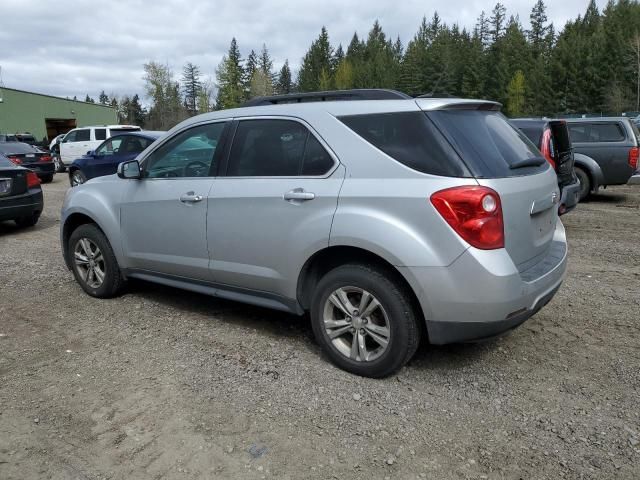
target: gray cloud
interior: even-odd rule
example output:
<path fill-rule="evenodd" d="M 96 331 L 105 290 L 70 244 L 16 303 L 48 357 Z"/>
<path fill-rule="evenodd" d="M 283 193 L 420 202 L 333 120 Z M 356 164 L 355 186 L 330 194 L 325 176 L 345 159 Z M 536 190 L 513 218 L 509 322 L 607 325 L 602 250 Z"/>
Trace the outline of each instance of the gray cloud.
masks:
<path fill-rule="evenodd" d="M 388 35 L 399 36 L 405 44 L 413 37 L 423 16 L 431 17 L 436 10 L 445 22 L 471 28 L 482 10 L 489 13 L 495 2 L 434 0 L 428 3 L 420 0 L 391 1 L 387 0 L 334 0 L 312 1 L 271 0 L 259 2 L 249 0 L 211 1 L 157 0 L 153 2 L 138 0 L 99 2 L 84 0 L 46 2 L 35 0 L 1 0 L 0 5 L 0 65 L 5 86 L 57 95 L 83 98 L 87 93 L 95 98 L 102 89 L 109 94 L 143 94 L 143 64 L 150 60 L 169 63 L 178 76 L 183 64 L 189 61 L 200 65 L 204 75 L 213 77 L 217 65 L 228 48 L 231 38 L 235 36 L 245 58 L 251 49 L 259 50 L 265 42 L 279 68 L 287 57 L 295 70 L 312 40 L 316 38 L 322 25 L 327 26 L 332 44 L 347 44 L 356 30 L 362 38 L 377 18 Z M 586 10 L 588 0 L 565 0 L 561 3 L 548 1 L 547 14 L 557 28 Z M 503 0 L 509 15 L 518 15 L 526 27 L 534 0 Z M 597 2 L 602 9 L 605 0 Z"/>

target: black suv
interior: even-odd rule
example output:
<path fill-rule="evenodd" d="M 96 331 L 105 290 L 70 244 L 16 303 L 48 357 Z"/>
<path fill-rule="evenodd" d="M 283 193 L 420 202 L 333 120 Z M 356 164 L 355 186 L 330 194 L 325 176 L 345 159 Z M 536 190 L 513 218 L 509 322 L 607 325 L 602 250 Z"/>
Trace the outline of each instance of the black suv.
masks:
<path fill-rule="evenodd" d="M 567 213 L 575 208 L 580 199 L 580 192 L 581 186 L 574 169 L 574 154 L 566 121 L 562 120 L 542 119 L 512 119 L 511 123 L 523 132 L 540 150 L 546 159 L 552 166 L 556 172 L 561 193 L 559 211 L 560 215 Z"/>
<path fill-rule="evenodd" d="M 635 125 L 629 118 L 621 117 L 610 117 L 606 118 L 593 118 L 567 119 L 572 143 L 575 153 L 575 165 L 576 173 L 581 184 L 581 199 L 592 193 L 596 193 L 599 187 L 605 187 L 609 185 L 621 185 L 627 183 L 638 167 L 638 157 L 640 152 L 638 146 L 638 137 L 640 133 Z"/>

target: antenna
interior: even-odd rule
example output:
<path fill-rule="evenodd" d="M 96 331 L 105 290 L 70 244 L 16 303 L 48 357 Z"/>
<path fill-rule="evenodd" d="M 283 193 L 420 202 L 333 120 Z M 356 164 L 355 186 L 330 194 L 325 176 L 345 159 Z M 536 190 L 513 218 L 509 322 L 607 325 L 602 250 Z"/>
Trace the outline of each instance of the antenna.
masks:
<path fill-rule="evenodd" d="M 4 86 L 2 79 L 2 66 L 0 66 L 0 103 L 4 103 L 3 102 L 2 90 Z"/>

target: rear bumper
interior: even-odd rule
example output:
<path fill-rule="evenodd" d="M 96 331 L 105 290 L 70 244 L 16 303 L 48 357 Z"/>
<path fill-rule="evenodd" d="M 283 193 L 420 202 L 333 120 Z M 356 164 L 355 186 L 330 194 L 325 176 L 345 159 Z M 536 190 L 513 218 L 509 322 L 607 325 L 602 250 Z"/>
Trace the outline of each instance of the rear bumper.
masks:
<path fill-rule="evenodd" d="M 55 172 L 55 167 L 54 162 L 50 161 L 52 162 L 47 162 L 27 164 L 21 165 L 35 172 L 39 177 L 42 176 L 53 175 Z"/>
<path fill-rule="evenodd" d="M 42 212 L 43 208 L 43 195 L 41 190 L 37 190 L 19 196 L 0 199 L 0 221 L 18 219 L 16 218 L 32 216 L 35 212 Z"/>
<path fill-rule="evenodd" d="M 629 181 L 628 184 L 633 185 L 640 185 L 640 172 L 632 176 Z"/>
<path fill-rule="evenodd" d="M 579 202 L 580 194 L 580 185 L 576 177 L 574 182 L 561 188 L 560 208 L 562 211 L 561 215 L 562 214 L 570 213 L 569 212 L 574 209 Z"/>
<path fill-rule="evenodd" d="M 567 246 L 563 225 L 558 221 L 553 241 L 547 253 L 537 264 L 522 272 L 518 271 L 505 249 L 486 251 L 470 248 L 448 267 L 403 267 L 399 268 L 413 288 L 423 309 L 430 342 L 434 344 L 443 344 L 474 341 L 494 336 L 519 326 L 536 313 L 553 298 L 565 277 L 567 261 Z"/>

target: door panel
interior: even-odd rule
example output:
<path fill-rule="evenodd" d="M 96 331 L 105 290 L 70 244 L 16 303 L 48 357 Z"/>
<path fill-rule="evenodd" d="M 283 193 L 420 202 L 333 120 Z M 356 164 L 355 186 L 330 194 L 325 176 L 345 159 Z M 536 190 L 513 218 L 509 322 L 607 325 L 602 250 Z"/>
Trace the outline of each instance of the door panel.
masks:
<path fill-rule="evenodd" d="M 213 183 L 213 178 L 197 178 L 145 179 L 138 181 L 132 180 L 124 196 L 121 208 L 121 223 L 122 241 L 128 267 L 172 275 L 205 280 L 209 279 L 209 255 L 207 247 L 206 221 L 207 217 L 207 199 Z M 186 201 L 180 199 L 188 194 L 202 197 L 201 201 Z"/>
<path fill-rule="evenodd" d="M 332 220 L 336 209 L 338 196 L 344 177 L 344 167 L 339 166 L 329 178 L 218 178 L 209 200 L 207 219 L 212 276 L 217 283 L 263 291 L 294 298 L 298 273 L 303 264 L 315 251 L 328 246 Z M 285 195 L 292 198 L 285 200 Z"/>

